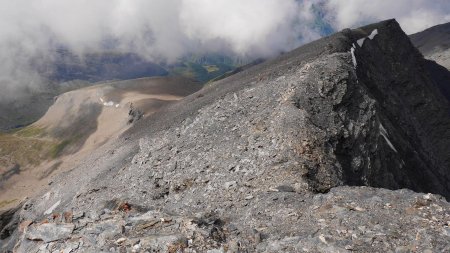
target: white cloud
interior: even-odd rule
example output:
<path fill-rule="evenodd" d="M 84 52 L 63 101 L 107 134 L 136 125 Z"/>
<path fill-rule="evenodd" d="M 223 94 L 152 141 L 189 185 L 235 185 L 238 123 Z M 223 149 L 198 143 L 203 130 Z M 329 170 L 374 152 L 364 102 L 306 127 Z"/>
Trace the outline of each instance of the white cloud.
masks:
<path fill-rule="evenodd" d="M 56 45 L 64 45 L 79 54 L 102 50 L 106 43 L 114 42 L 115 50 L 138 53 L 142 56 L 159 61 L 173 61 L 186 53 L 212 51 L 224 51 L 246 56 L 263 57 L 273 55 L 281 51 L 287 51 L 319 37 L 319 33 L 312 27 L 316 17 L 311 8 L 312 4 L 323 4 L 325 17 L 335 29 L 354 27 L 372 22 L 395 17 L 409 34 L 439 23 L 450 21 L 450 2 L 446 0 L 379 0 L 375 1 L 363 0 L 211 0 L 22 0 L 0 0 L 0 89 L 0 100 L 4 99 L 7 89 L 9 94 L 18 90 L 37 89 L 42 80 L 35 70 L 36 65 L 43 66 L 53 58 L 52 52 Z"/>
<path fill-rule="evenodd" d="M 446 0 L 378 0 L 374 1 L 364 0 L 328 0 L 326 5 L 330 20 L 333 20 L 332 25 L 337 29 L 341 29 L 349 27 L 355 27 L 382 20 L 394 18 L 398 21 L 406 33 L 410 34 L 421 31 L 431 26 L 441 23 L 450 22 L 450 1 Z"/>
<path fill-rule="evenodd" d="M 293 1 L 263 0 L 249 0 L 245 1 L 237 0 L 186 0 L 182 1 L 180 19 L 182 29 L 188 38 L 199 41 L 205 44 L 211 41 L 222 41 L 229 45 L 233 51 L 239 54 L 245 54 L 251 52 L 255 52 L 259 54 L 269 53 L 276 51 L 284 50 L 296 42 L 297 38 L 293 30 L 290 29 L 294 27 L 294 21 L 299 20 L 305 22 L 311 22 L 312 16 L 299 12 L 302 6 Z"/>

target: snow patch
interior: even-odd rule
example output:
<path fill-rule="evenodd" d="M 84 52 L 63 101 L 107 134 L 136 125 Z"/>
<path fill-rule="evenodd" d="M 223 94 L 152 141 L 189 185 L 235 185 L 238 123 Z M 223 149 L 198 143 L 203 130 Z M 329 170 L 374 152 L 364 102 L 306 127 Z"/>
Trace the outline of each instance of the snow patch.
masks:
<path fill-rule="evenodd" d="M 366 38 L 362 38 L 358 40 L 357 41 L 358 46 L 359 44 L 359 47 L 362 47 Z"/>
<path fill-rule="evenodd" d="M 61 202 L 61 200 L 60 200 L 57 202 L 47 210 L 44 214 L 47 215 L 51 214 L 56 208 L 57 207 L 58 207 Z"/>
<path fill-rule="evenodd" d="M 121 104 L 116 104 L 115 106 L 117 109 L 120 105 Z"/>
<path fill-rule="evenodd" d="M 114 106 L 114 102 L 110 101 L 108 102 L 104 102 L 103 105 L 106 106 L 111 107 L 109 106 Z"/>
<path fill-rule="evenodd" d="M 356 42 L 360 48 L 362 47 L 367 37 L 368 38 L 371 40 L 378 34 L 378 30 L 376 29 L 374 29 L 369 36 L 359 39 Z M 357 63 L 355 55 L 356 46 L 355 43 L 352 43 L 352 47 L 350 50 L 350 52 L 352 56 L 352 60 L 355 70 L 357 66 Z"/>
<path fill-rule="evenodd" d="M 387 131 L 381 123 L 380 123 L 379 127 L 380 131 L 381 136 L 382 135 L 389 146 L 394 152 L 398 153 L 398 152 L 394 146 L 388 138 L 388 134 Z"/>
<path fill-rule="evenodd" d="M 353 43 L 353 45 L 350 52 L 351 52 L 352 57 L 352 61 L 355 69 L 357 67 L 357 63 L 355 55 L 354 51 L 355 53 L 355 46 Z"/>
<path fill-rule="evenodd" d="M 100 96 L 99 100 L 100 98 L 101 103 L 104 103 L 103 97 L 102 99 Z"/>
<path fill-rule="evenodd" d="M 374 29 L 370 35 L 367 37 L 371 40 L 373 40 L 374 37 L 378 34 L 378 30 L 376 29 Z"/>

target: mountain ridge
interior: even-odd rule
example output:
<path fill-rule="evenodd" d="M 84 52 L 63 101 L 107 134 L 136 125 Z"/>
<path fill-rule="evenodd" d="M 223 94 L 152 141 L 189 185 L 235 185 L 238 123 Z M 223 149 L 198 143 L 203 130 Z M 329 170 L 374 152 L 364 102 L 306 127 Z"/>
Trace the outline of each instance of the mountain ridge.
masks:
<path fill-rule="evenodd" d="M 449 149 L 450 120 L 448 103 L 425 67 L 422 55 L 414 47 L 394 19 L 353 30 L 346 30 L 306 45 L 275 59 L 264 62 L 216 82 L 143 120 L 139 121 L 115 142 L 101 147 L 77 167 L 56 179 L 47 193 L 26 201 L 14 215 L 8 214 L 1 234 L 5 248 L 23 252 L 38 248 L 53 250 L 86 251 L 104 251 L 109 250 L 171 252 L 315 252 L 380 251 L 448 251 L 450 204 L 442 197 L 428 192 L 449 196 L 449 158 L 445 151 Z M 422 193 L 400 189 L 406 187 Z"/>

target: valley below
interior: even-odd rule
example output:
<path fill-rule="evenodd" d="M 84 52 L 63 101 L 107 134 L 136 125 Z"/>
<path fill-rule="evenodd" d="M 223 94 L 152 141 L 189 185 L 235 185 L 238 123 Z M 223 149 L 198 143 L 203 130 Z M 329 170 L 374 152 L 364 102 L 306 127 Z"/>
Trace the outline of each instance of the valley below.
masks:
<path fill-rule="evenodd" d="M 53 183 L 51 176 L 66 172 L 84 160 L 89 154 L 107 143 L 115 140 L 136 121 L 148 116 L 166 106 L 201 88 L 200 84 L 187 79 L 172 77 L 154 77 L 123 81 L 117 81 L 83 88 L 60 94 L 44 116 L 34 123 L 26 127 L 5 133 L 0 135 L 1 156 L 0 163 L 0 188 L 0 209 L 7 209 L 21 202 L 24 198 L 33 196 L 37 192 L 46 188 Z"/>

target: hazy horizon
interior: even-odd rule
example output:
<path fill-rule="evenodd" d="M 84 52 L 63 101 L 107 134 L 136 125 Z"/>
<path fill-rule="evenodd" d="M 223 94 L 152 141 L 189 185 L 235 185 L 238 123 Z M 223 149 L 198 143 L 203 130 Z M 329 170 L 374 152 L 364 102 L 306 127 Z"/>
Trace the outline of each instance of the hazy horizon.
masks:
<path fill-rule="evenodd" d="M 10 99 L 21 93 L 39 89 L 46 80 L 40 74 L 35 65 L 44 65 L 53 61 L 55 48 L 62 46 L 81 57 L 86 53 L 98 52 L 106 49 L 121 52 L 135 53 L 146 59 L 158 62 L 173 62 L 186 54 L 221 53 L 250 58 L 269 57 L 284 51 L 288 51 L 331 32 L 340 30 L 347 27 L 352 28 L 386 19 L 396 18 L 406 33 L 411 34 L 441 23 L 450 22 L 450 2 L 444 0 L 430 1 L 421 0 L 377 1 L 351 0 L 347 1 L 331 0 L 308 1 L 310 0 L 215 0 L 155 0 L 151 1 L 137 0 L 90 0 L 44 0 L 38 1 L 20 0 L 10 1 L 0 0 L 0 59 L 3 63 L 0 67 L 0 100 Z"/>

